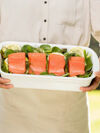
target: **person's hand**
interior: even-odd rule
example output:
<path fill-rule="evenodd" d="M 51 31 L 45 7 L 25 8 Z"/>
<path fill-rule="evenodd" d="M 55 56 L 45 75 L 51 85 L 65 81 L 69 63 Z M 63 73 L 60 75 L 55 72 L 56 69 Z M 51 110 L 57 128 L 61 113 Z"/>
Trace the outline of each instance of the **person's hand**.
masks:
<path fill-rule="evenodd" d="M 10 80 L 9 79 L 5 79 L 1 77 L 0 78 L 0 88 L 8 89 L 13 88 L 13 85 L 8 83 L 10 83 Z"/>
<path fill-rule="evenodd" d="M 100 71 L 95 73 L 96 74 L 96 78 L 95 78 L 90 86 L 86 87 L 81 87 L 80 89 L 84 92 L 94 90 L 99 86 L 100 80 Z"/>
<path fill-rule="evenodd" d="M 81 87 L 80 90 L 82 90 L 84 92 L 94 90 L 99 86 L 100 82 L 100 71 L 99 71 L 95 73 L 96 77 L 92 82 L 90 86 L 86 87 Z M 100 62 L 100 57 L 99 60 Z"/>

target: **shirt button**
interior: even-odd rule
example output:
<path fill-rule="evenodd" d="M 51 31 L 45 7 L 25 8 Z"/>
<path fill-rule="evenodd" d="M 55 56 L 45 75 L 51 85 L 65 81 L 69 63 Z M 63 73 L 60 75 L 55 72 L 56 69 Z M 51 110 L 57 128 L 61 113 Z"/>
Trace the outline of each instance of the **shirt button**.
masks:
<path fill-rule="evenodd" d="M 44 22 L 47 22 L 46 18 L 45 20 L 44 18 Z"/>
<path fill-rule="evenodd" d="M 46 40 L 45 36 L 43 39 L 44 40 Z"/>
<path fill-rule="evenodd" d="M 47 4 L 47 1 L 44 1 L 44 4 Z"/>

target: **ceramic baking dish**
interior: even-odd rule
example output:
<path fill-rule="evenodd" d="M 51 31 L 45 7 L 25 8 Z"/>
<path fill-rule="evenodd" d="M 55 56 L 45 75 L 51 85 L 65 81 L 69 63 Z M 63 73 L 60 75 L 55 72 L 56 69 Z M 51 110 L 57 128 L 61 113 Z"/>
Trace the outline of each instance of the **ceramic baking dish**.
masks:
<path fill-rule="evenodd" d="M 49 44 L 52 46 L 56 46 L 60 48 L 67 48 L 69 50 L 74 47 L 80 47 L 84 49 L 92 55 L 91 58 L 92 58 L 93 66 L 93 73 L 91 77 L 87 78 L 68 77 L 55 76 L 45 75 L 36 75 L 20 74 L 14 74 L 6 73 L 1 70 L 1 59 L 0 62 L 0 71 L 1 75 L 3 78 L 7 78 L 11 80 L 11 84 L 13 84 L 15 88 L 19 88 L 36 89 L 41 89 L 52 90 L 69 91 L 80 91 L 80 87 L 83 86 L 89 86 L 91 82 L 95 77 L 95 75 L 94 73 L 99 70 L 99 61 L 97 56 L 95 52 L 91 49 L 87 47 L 79 46 L 67 45 L 63 45 L 57 44 L 59 45 L 53 44 Z M 17 44 L 22 46 L 26 44 L 33 45 L 31 46 L 37 47 L 41 45 L 42 45 L 42 43 L 38 43 L 24 42 L 1 42 L 0 44 L 0 48 L 1 50 L 2 46 L 9 44 Z"/>

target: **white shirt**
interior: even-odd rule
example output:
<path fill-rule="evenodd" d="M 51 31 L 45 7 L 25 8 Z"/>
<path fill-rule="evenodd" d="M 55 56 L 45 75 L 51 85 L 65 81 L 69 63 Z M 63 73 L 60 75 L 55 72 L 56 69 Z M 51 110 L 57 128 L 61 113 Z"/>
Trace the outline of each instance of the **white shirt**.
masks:
<path fill-rule="evenodd" d="M 43 42 L 67 44 L 71 44 L 75 45 L 76 44 L 81 45 L 88 46 L 90 38 L 90 34 L 93 33 L 93 36 L 94 34 L 99 41 L 100 39 L 100 13 L 99 15 L 100 9 L 100 1 L 98 0 L 47 0 L 47 3 L 45 3 L 45 0 L 0 0 L 1 1 L 0 10 L 0 16 L 1 14 L 0 23 L 0 41 L 11 40 L 42 42 Z M 46 37 L 46 40 L 42 39 Z M 46 22 L 43 21 L 46 20 Z"/>

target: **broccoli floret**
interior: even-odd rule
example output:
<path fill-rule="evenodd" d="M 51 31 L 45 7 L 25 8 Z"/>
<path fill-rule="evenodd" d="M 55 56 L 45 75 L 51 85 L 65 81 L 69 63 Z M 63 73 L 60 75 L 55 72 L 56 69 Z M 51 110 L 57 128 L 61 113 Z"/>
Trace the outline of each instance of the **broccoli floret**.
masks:
<path fill-rule="evenodd" d="M 51 53 L 52 51 L 52 49 L 50 45 L 46 44 L 42 45 L 41 44 L 40 48 L 43 52 L 47 53 Z"/>
<path fill-rule="evenodd" d="M 27 54 L 30 52 L 35 52 L 33 51 L 37 49 L 29 45 L 24 45 L 21 49 L 21 51 L 26 53 Z"/>
<path fill-rule="evenodd" d="M 62 53 L 62 49 L 59 48 L 55 46 L 55 47 L 52 48 L 52 52 L 55 52 Z"/>
<path fill-rule="evenodd" d="M 9 57 L 7 56 L 9 55 L 16 52 L 17 51 L 15 51 L 11 49 L 7 49 L 3 52 L 1 49 L 1 54 L 4 59 Z"/>

